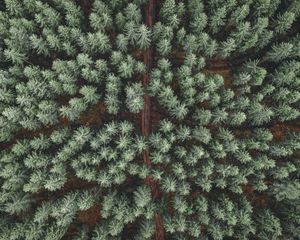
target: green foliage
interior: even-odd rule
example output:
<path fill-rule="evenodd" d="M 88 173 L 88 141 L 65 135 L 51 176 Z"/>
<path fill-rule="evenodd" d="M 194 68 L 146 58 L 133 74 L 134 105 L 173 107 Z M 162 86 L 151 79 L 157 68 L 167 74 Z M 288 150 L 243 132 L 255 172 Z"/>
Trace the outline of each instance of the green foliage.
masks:
<path fill-rule="evenodd" d="M 278 201 L 281 201 L 285 199 L 289 199 L 291 200 L 298 199 L 300 196 L 300 183 L 297 181 L 292 181 L 290 182 L 286 182 L 274 184 L 273 189 L 274 187 L 273 192 L 275 196 Z"/>
<path fill-rule="evenodd" d="M 137 41 L 138 45 L 141 49 L 145 49 L 149 47 L 150 45 L 150 32 L 145 25 L 141 25 L 138 30 L 137 33 Z"/>
<path fill-rule="evenodd" d="M 144 93 L 143 92 L 142 84 L 138 83 L 135 83 L 130 86 L 127 86 L 125 90 L 126 92 L 126 103 L 128 108 L 131 112 L 136 113 L 140 112 L 143 108 L 144 105 L 143 98 Z"/>
<path fill-rule="evenodd" d="M 264 211 L 260 213 L 259 213 L 257 217 L 258 223 L 257 237 L 262 240 L 273 239 L 275 239 L 281 236 L 282 230 L 280 226 L 280 222 L 278 218 L 277 218 L 269 211 Z"/>
<path fill-rule="evenodd" d="M 68 238 L 80 240 L 133 239 L 154 239 L 161 227 L 169 240 L 196 239 L 298 239 L 300 235 L 300 185 L 299 181 L 300 169 L 299 159 L 300 139 L 298 132 L 300 89 L 300 41 L 299 31 L 300 3 L 296 0 L 225 1 L 221 0 L 176 0 L 153 1 L 156 15 L 146 16 L 150 0 L 87 0 L 83 1 L 63 0 L 44 1 L 40 0 L 6 0 L 0 3 L 0 239 L 55 240 Z"/>
<path fill-rule="evenodd" d="M 139 187 L 134 194 L 134 201 L 137 206 L 137 207 L 142 208 L 146 207 L 151 201 L 151 194 L 150 189 L 147 189 L 149 188 L 142 186 L 144 187 Z"/>

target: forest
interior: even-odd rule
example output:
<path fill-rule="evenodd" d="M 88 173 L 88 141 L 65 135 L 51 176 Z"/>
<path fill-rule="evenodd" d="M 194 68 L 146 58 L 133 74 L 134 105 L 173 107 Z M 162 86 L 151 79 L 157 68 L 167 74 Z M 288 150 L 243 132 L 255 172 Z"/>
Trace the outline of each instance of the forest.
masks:
<path fill-rule="evenodd" d="M 0 240 L 249 240 L 300 240 L 300 0 L 0 0 Z"/>

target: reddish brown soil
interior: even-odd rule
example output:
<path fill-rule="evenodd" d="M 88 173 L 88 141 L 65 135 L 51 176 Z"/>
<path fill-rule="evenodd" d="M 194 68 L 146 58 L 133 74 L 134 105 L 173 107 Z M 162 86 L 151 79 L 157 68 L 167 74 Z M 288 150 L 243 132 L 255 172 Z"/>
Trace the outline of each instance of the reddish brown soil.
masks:
<path fill-rule="evenodd" d="M 252 185 L 251 184 L 247 184 L 243 186 L 243 192 L 247 199 L 247 200 L 251 202 L 252 206 L 259 207 L 259 208 L 263 208 L 267 206 L 268 196 L 266 195 L 258 195 L 255 191 Z"/>
<path fill-rule="evenodd" d="M 79 212 L 77 218 L 78 222 L 84 224 L 88 226 L 90 230 L 94 229 L 96 225 L 100 220 L 101 216 L 100 208 L 100 204 L 95 204 L 95 205 L 88 209 L 89 210 Z"/>
<path fill-rule="evenodd" d="M 86 226 L 89 230 L 93 230 L 97 224 L 100 220 L 101 219 L 100 206 L 99 204 L 95 204 L 95 205 L 88 209 L 84 211 L 77 213 L 76 218 L 73 222 L 69 227 L 62 240 L 72 240 L 74 236 L 78 229 L 78 225 L 82 225 Z"/>
<path fill-rule="evenodd" d="M 76 0 L 77 5 L 79 6 L 86 16 L 89 16 L 91 12 L 92 8 L 91 3 L 91 1 L 87 0 Z"/>
<path fill-rule="evenodd" d="M 105 111 L 105 107 L 103 102 L 98 102 L 97 104 L 90 109 L 84 114 L 79 118 L 79 122 L 83 125 L 89 126 L 91 125 L 95 125 L 99 126 L 102 124 L 103 120 L 103 114 Z"/>
<path fill-rule="evenodd" d="M 300 132 L 300 126 L 297 122 L 295 123 L 290 124 L 288 123 L 276 122 L 270 129 L 273 135 L 273 138 L 274 142 L 279 142 L 283 140 L 288 131 L 296 132 Z"/>

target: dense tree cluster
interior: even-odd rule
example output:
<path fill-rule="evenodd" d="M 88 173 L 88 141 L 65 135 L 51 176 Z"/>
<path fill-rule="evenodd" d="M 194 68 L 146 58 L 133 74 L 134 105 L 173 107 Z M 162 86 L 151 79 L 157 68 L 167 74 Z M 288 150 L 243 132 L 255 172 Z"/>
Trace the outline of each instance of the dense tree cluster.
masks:
<path fill-rule="evenodd" d="M 71 239 L 82 240 L 153 239 L 156 231 L 155 214 L 162 217 L 166 239 L 182 240 L 187 239 L 257 239 L 261 240 L 280 239 L 298 239 L 300 235 L 300 133 L 290 128 L 278 141 L 271 130 L 275 123 L 294 125 L 299 122 L 300 84 L 300 35 L 299 31 L 300 1 L 296 0 L 175 0 L 163 0 L 155 5 L 156 14 L 153 29 L 147 27 L 144 15 L 146 0 L 85 0 L 84 6 L 72 0 L 3 0 L 0 6 L 0 239 L 62 240 L 73 224 L 75 231 Z M 143 136 L 139 125 L 133 119 L 143 113 L 145 94 L 149 95 L 160 117 L 149 136 Z M 76 221 L 78 214 L 91 208 L 96 204 L 100 205 L 99 219 L 93 229 Z M 100 124 L 85 124 L 81 119 L 100 102 L 105 106 Z M 209 72 L 209 68 L 216 59 L 231 66 L 230 84 L 222 75 Z M 154 66 L 149 71 L 140 54 L 151 46 L 154 51 Z M 86 183 L 88 187 L 64 190 L 71 176 Z M 150 178 L 158 184 L 160 196 L 155 198 L 145 180 Z M 145 74 L 150 76 L 149 86 L 142 85 L 141 80 Z M 151 165 L 143 163 L 144 152 L 149 153 Z"/>

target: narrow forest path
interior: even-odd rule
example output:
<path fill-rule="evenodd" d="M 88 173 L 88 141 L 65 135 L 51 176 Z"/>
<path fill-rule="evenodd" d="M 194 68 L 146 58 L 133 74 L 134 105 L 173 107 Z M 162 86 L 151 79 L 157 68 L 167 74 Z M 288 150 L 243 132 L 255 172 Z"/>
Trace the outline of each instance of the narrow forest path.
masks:
<path fill-rule="evenodd" d="M 144 97 L 144 108 L 141 115 L 141 129 L 143 137 L 148 137 L 151 131 L 151 100 L 149 95 L 145 94 Z M 146 72 L 143 77 L 143 85 L 145 89 L 148 85 L 150 80 L 150 73 L 153 66 L 154 52 L 152 44 L 149 48 L 144 51 L 144 63 L 146 66 Z M 153 28 L 155 13 L 154 14 L 155 4 L 155 0 L 148 0 L 145 11 L 145 18 L 147 27 L 151 30 Z M 163 225 L 163 221 L 161 216 L 159 213 L 155 213 L 154 219 L 155 223 L 155 240 L 165 240 L 165 233 Z M 157 183 L 150 176 L 146 178 L 146 184 L 150 186 L 152 194 L 153 199 L 157 199 L 159 196 L 159 191 Z M 149 155 L 149 151 L 145 149 L 143 156 L 144 165 L 145 164 L 151 167 L 151 161 Z"/>

